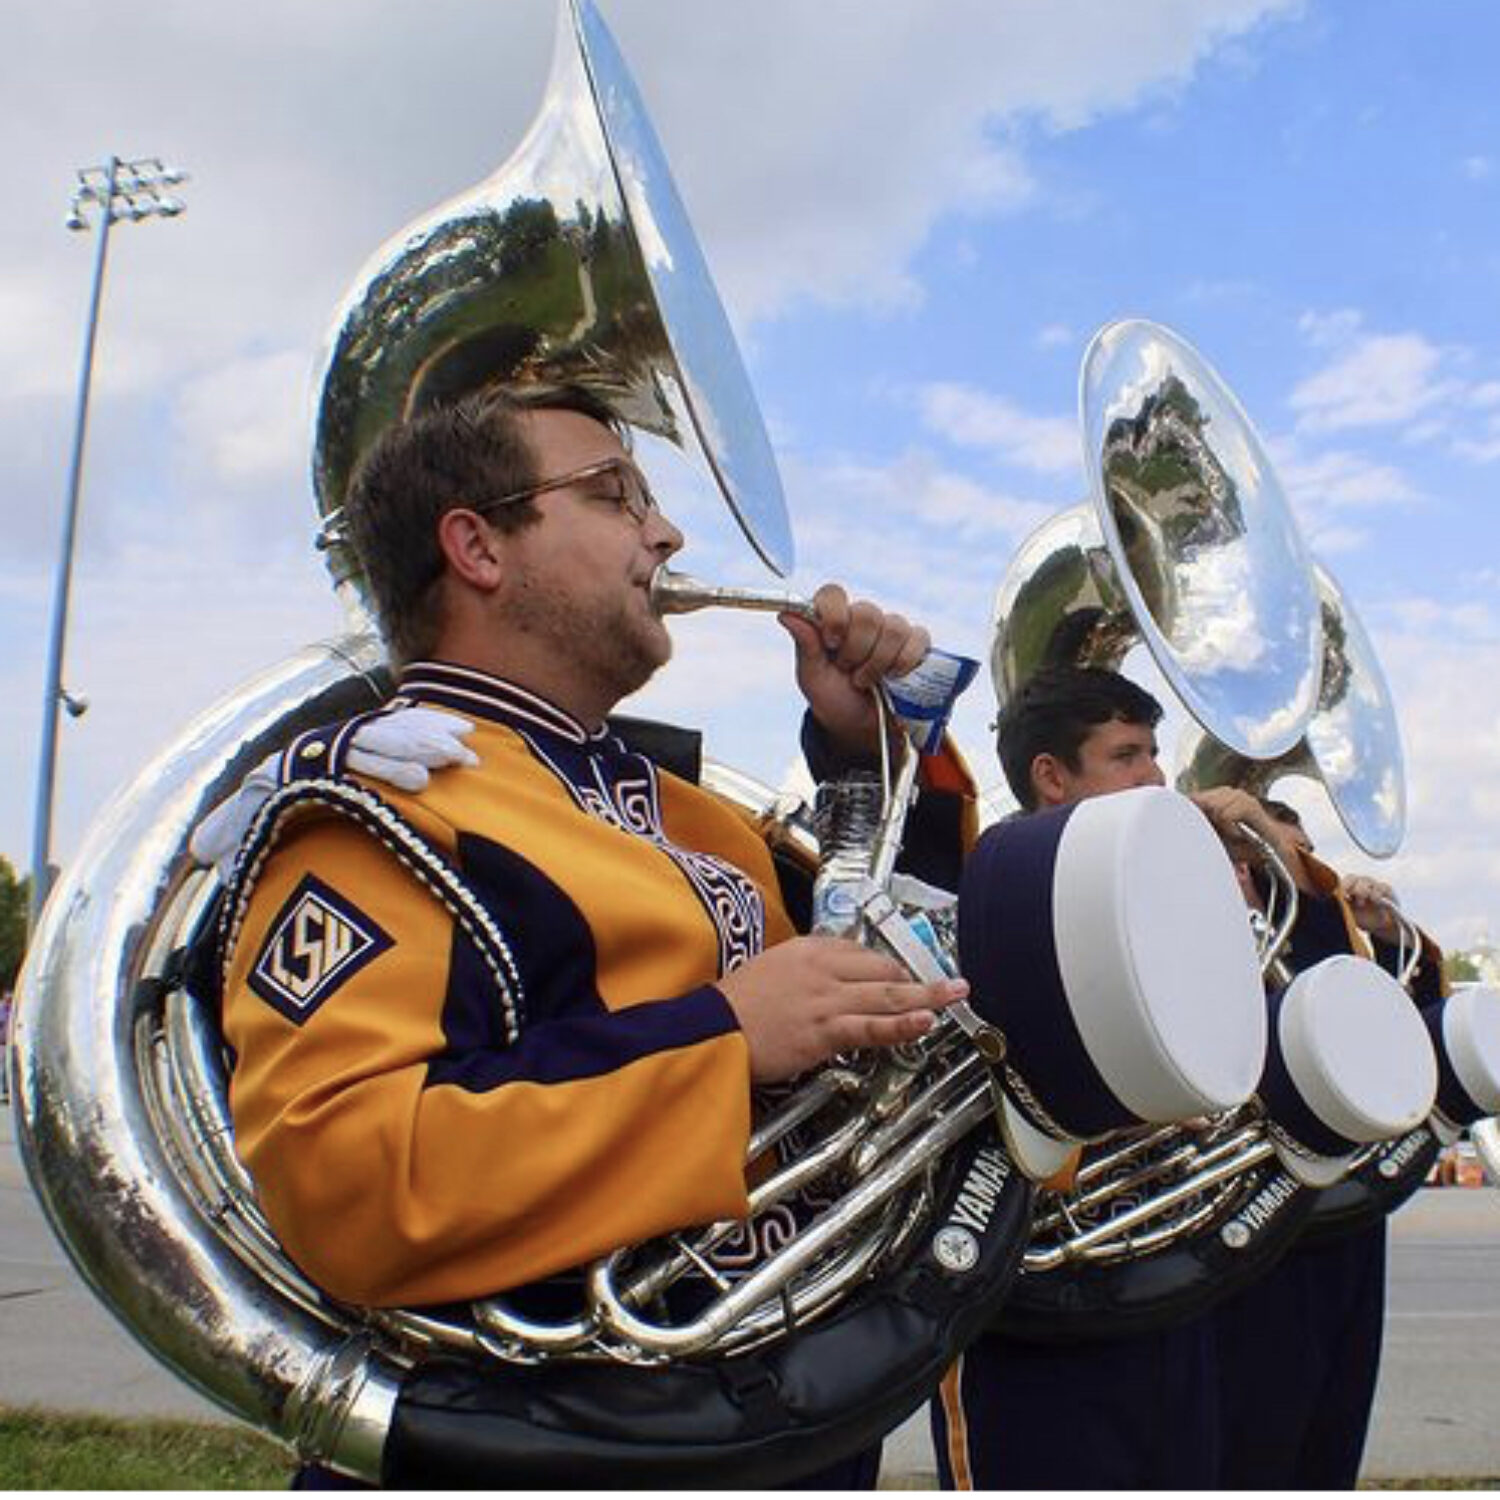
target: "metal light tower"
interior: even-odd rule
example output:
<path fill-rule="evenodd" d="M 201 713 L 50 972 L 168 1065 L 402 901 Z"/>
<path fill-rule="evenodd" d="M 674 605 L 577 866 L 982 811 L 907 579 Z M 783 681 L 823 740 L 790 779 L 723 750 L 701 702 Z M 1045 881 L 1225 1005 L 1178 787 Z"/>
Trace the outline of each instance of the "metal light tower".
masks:
<path fill-rule="evenodd" d="M 97 211 L 97 243 L 79 383 L 62 534 L 54 592 L 40 744 L 31 875 L 31 920 L 33 927 L 51 886 L 50 848 L 59 712 L 64 705 L 75 718 L 86 709 L 86 701 L 64 692 L 61 677 L 67 625 L 72 566 L 97 328 L 111 227 L 115 221 L 177 216 L 185 208 L 181 200 L 163 191 L 186 180 L 186 174 L 163 164 L 159 157 L 127 160 L 111 156 L 104 165 L 79 169 L 66 224 L 70 230 L 83 231 L 91 227 L 91 213 Z"/>

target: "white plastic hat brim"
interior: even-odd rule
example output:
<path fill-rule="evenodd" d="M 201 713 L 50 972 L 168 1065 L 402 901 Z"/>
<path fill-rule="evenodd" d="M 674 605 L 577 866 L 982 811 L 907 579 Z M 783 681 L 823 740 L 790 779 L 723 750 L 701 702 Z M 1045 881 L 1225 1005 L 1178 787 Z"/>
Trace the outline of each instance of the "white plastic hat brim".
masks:
<path fill-rule="evenodd" d="M 1500 1114 L 1500 990 L 1488 985 L 1472 985 L 1453 991 L 1444 1004 L 1442 1026 L 1443 1043 L 1451 1066 L 1461 1087 L 1486 1115 Z"/>
<path fill-rule="evenodd" d="M 1371 961 L 1347 955 L 1328 958 L 1297 976 L 1288 988 L 1281 1007 L 1278 1032 L 1287 1072 L 1306 1105 L 1328 1129 L 1352 1143 L 1373 1143 L 1402 1135 L 1423 1121 L 1432 1111 L 1437 1085 L 1437 1064 L 1429 1035 L 1415 1004 L 1393 977 Z"/>
<path fill-rule="evenodd" d="M 1059 968 L 1077 1027 L 1094 1065 L 1121 1102 L 1144 1122 L 1170 1122 L 1218 1112 L 1241 1104 L 1253 1093 L 1263 1066 L 1267 1028 L 1263 986 L 1247 910 L 1225 849 L 1205 817 L 1190 800 L 1166 788 L 1150 787 L 1090 799 L 1077 806 L 1059 842 L 1054 877 L 1054 923 Z"/>

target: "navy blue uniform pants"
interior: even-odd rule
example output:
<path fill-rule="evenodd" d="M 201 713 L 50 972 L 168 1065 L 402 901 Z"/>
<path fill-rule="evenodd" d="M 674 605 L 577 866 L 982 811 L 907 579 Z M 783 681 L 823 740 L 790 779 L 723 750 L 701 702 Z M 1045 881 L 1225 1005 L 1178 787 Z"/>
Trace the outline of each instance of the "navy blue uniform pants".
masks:
<path fill-rule="evenodd" d="M 1147 1335 L 1058 1346 L 1029 1344 L 990 1334 L 977 1341 L 951 1369 L 930 1409 L 940 1482 L 946 1489 L 1213 1489 L 1219 1480 L 1216 1331 L 1211 1315 Z"/>
<path fill-rule="evenodd" d="M 1218 1308 L 1224 1454 L 1223 1487 L 1265 1489 L 1352 1489 L 1356 1483 L 1368 1429 L 1383 1336 L 1386 1274 L 1386 1224 L 1378 1225 L 1328 1242 L 1292 1249 L 1270 1274 Z"/>

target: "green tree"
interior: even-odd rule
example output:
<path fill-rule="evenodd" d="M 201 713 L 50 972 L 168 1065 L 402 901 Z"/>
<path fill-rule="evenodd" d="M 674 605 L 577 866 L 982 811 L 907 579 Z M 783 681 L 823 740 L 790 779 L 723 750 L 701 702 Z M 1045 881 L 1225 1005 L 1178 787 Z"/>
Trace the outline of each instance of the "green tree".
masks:
<path fill-rule="evenodd" d="M 1476 981 L 1482 977 L 1477 961 L 1469 954 L 1460 950 L 1447 953 L 1444 962 L 1444 973 L 1450 983 Z"/>
<path fill-rule="evenodd" d="M 0 994 L 9 992 L 13 987 L 25 951 L 30 894 L 30 880 L 19 876 L 7 858 L 0 854 Z"/>

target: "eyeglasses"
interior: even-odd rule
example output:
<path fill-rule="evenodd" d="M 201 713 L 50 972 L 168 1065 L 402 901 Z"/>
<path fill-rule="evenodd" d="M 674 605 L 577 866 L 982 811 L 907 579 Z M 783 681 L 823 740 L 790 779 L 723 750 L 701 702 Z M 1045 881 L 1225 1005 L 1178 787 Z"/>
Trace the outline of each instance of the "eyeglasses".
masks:
<path fill-rule="evenodd" d="M 659 511 L 657 503 L 641 471 L 627 458 L 613 457 L 541 482 L 511 494 L 474 505 L 470 508 L 480 514 L 548 492 L 584 484 L 588 481 L 602 480 L 606 483 L 588 485 L 583 491 L 588 497 L 618 505 L 638 525 L 643 526 L 650 515 Z"/>

